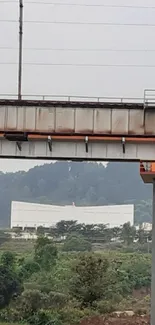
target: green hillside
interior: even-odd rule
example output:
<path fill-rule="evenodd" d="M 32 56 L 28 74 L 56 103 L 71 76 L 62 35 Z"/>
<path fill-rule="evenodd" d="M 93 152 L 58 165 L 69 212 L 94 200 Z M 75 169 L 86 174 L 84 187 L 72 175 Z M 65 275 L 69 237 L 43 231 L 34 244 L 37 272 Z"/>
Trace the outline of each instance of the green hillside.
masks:
<path fill-rule="evenodd" d="M 112 204 L 135 203 L 135 217 L 136 221 L 151 221 L 151 202 L 152 190 L 151 185 L 144 185 L 139 174 L 139 165 L 134 163 L 109 163 L 106 169 L 102 164 L 92 163 L 83 163 L 57 162 L 56 163 L 33 168 L 27 172 L 8 173 L 8 174 L 0 173 L 0 227 L 8 227 L 10 223 L 10 211 L 11 201 L 14 200 L 43 203 L 48 204 L 55 204 L 62 205 L 75 203 L 77 205 L 105 205 Z"/>

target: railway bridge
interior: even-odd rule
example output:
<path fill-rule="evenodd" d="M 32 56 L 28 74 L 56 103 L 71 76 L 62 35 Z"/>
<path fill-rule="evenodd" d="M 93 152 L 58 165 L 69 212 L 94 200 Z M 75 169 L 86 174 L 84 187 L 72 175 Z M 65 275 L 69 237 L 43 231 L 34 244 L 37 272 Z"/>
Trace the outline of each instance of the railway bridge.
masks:
<path fill-rule="evenodd" d="M 108 161 L 112 160 L 117 161 L 155 161 L 155 93 L 145 92 L 144 99 L 94 98 L 66 97 L 61 97 L 58 99 L 49 97 L 31 98 L 25 97 L 21 100 L 14 98 L 0 98 L 0 157 L 9 158 L 43 159 L 58 160 L 56 159 L 83 161 Z"/>
<path fill-rule="evenodd" d="M 0 158 L 63 160 L 82 161 L 136 161 L 141 162 L 140 167 L 140 173 L 144 182 L 149 183 L 153 183 L 153 215 L 152 248 L 152 294 L 151 313 L 152 325 L 155 325 L 155 163 L 155 123 L 155 90 L 145 90 L 143 99 L 99 98 L 94 98 L 67 97 L 62 96 L 59 98 L 46 96 L 37 98 L 37 96 L 30 97 L 26 96 L 19 100 L 12 96 L 8 97 L 4 96 L 0 96 Z"/>

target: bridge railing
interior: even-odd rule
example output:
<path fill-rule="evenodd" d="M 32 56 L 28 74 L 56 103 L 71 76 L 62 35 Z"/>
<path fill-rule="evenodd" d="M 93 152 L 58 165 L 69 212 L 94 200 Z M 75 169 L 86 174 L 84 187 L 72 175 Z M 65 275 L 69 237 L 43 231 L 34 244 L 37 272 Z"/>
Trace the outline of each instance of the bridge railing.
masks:
<path fill-rule="evenodd" d="M 144 92 L 144 109 L 145 109 L 151 106 L 155 106 L 155 89 L 146 89 Z"/>
<path fill-rule="evenodd" d="M 44 101 L 42 100 L 49 101 L 55 101 L 82 102 L 95 102 L 100 103 L 104 102 L 111 103 L 140 103 L 140 104 L 144 102 L 144 99 L 142 98 L 137 97 L 133 98 L 125 97 L 107 97 L 101 96 L 103 97 L 91 96 L 78 96 L 58 95 L 37 95 L 39 94 L 29 95 L 26 94 L 22 95 L 22 100 L 39 100 Z M 0 94 L 0 99 L 4 99 L 17 100 L 18 98 L 18 96 L 13 94 Z"/>

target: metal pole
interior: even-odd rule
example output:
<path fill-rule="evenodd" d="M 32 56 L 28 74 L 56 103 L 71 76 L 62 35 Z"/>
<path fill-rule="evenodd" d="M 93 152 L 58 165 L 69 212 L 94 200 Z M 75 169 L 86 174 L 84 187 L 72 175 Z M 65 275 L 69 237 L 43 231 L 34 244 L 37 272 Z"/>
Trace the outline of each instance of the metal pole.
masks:
<path fill-rule="evenodd" d="M 18 100 L 21 100 L 22 98 L 21 92 L 22 90 L 22 51 L 23 47 L 22 49 L 23 37 L 23 0 L 19 0 L 19 58 L 18 75 Z"/>
<path fill-rule="evenodd" d="M 152 277 L 151 294 L 151 325 L 155 325 L 155 179 L 153 179 L 153 204 L 152 202 L 153 208 L 153 212 L 152 229 Z"/>

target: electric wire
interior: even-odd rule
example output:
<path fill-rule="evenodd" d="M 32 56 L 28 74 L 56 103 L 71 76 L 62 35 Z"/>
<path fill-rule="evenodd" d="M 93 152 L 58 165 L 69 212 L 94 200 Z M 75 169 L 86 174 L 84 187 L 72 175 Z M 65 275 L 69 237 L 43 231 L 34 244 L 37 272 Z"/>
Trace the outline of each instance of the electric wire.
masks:
<path fill-rule="evenodd" d="M 139 9 L 155 9 L 155 6 L 139 5 L 141 6 L 133 5 L 123 5 L 105 4 L 99 4 L 79 3 L 63 2 L 65 3 L 60 2 L 48 1 L 44 2 L 38 1 L 25 1 L 24 4 L 28 4 L 47 5 L 61 6 L 84 7 L 95 7 L 112 8 L 116 8 Z M 7 4 L 8 3 L 18 3 L 18 1 L 12 0 L 6 0 L 8 1 L 1 0 L 0 3 L 0 4 L 3 3 Z"/>
<path fill-rule="evenodd" d="M 60 2 L 56 2 L 52 1 L 53 2 L 46 1 L 48 2 L 34 1 L 25 1 L 26 4 L 33 4 L 46 5 L 63 6 L 67 6 L 84 7 L 95 7 L 112 8 L 121 8 L 126 9 L 124 8 L 133 9 L 155 9 L 155 6 L 149 6 L 145 5 L 141 6 L 133 5 L 122 5 L 104 4 L 91 4 L 79 3 L 63 2 L 65 3 Z"/>
<path fill-rule="evenodd" d="M 125 68 L 155 68 L 155 65 L 153 64 L 133 64 L 97 64 L 79 63 L 42 63 L 28 62 L 24 62 L 23 65 L 28 66 L 58 66 L 75 67 L 108 67 Z M 16 62 L 0 62 L 0 65 L 18 65 L 18 63 Z"/>
<path fill-rule="evenodd" d="M 121 27 L 121 26 L 126 27 L 124 26 L 142 27 L 155 27 L 155 24 L 153 23 L 127 23 L 103 22 L 92 22 L 68 21 L 53 21 L 29 20 L 25 20 L 24 23 L 35 24 L 51 24 L 68 25 L 97 25 Z M 0 19 L 0 23 L 7 23 L 5 22 L 12 23 L 18 23 L 18 20 L 8 19 Z"/>
<path fill-rule="evenodd" d="M 41 51 L 39 52 L 47 51 L 60 52 L 58 51 L 67 52 L 128 52 L 126 53 L 131 52 L 136 53 L 134 52 L 140 53 L 138 52 L 154 53 L 155 51 L 155 49 L 121 49 L 103 48 L 98 48 L 94 49 L 90 48 L 36 48 L 26 47 L 22 49 L 25 51 Z M 2 47 L 4 46 L 0 47 L 0 50 L 18 50 L 18 47 Z"/>

